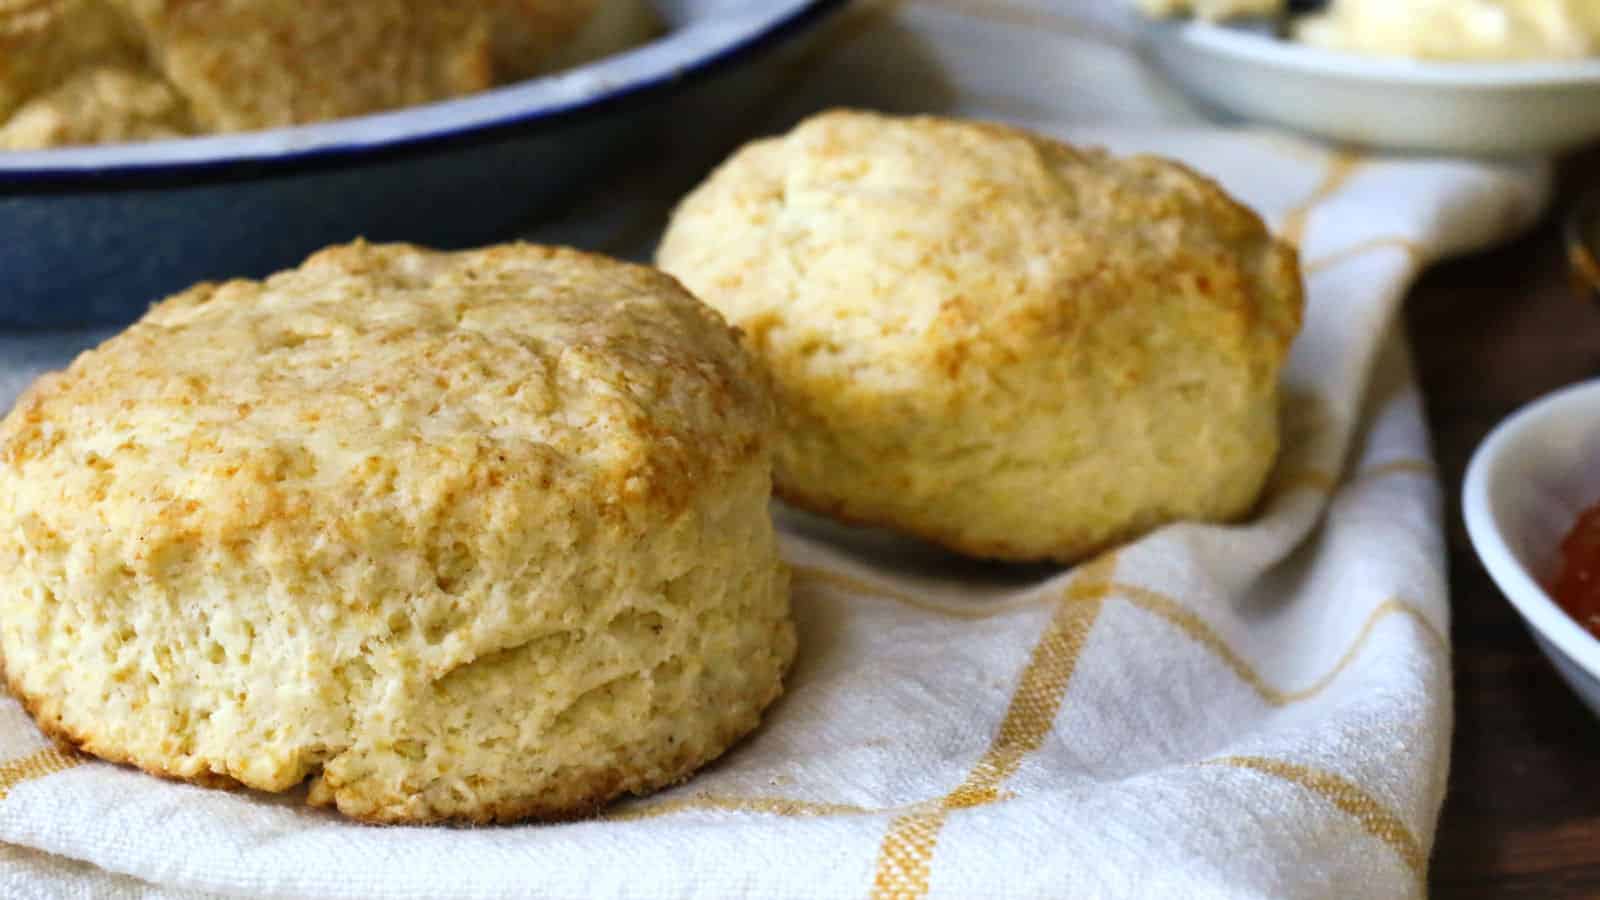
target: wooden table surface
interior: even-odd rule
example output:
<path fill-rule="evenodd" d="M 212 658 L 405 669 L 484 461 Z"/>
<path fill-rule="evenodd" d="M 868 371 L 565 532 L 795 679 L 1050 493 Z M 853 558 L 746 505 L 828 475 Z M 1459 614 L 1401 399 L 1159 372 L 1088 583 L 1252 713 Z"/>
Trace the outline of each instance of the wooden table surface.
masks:
<path fill-rule="evenodd" d="M 1451 778 L 1432 866 L 1432 896 L 1443 898 L 1521 898 L 1600 897 L 1600 724 L 1567 689 L 1527 635 L 1510 605 L 1500 596 L 1471 549 L 1459 513 L 1459 487 L 1469 456 L 1488 431 L 1515 408 L 1557 387 L 1600 375 L 1600 306 L 1581 301 L 1569 282 L 1557 222 L 1553 219 L 1515 244 L 1437 267 L 1426 276 L 1408 300 L 1406 314 L 1449 504 L 1456 716 Z M 1558 211 L 1581 183 L 1600 185 L 1600 151 L 1564 164 L 1556 200 Z"/>

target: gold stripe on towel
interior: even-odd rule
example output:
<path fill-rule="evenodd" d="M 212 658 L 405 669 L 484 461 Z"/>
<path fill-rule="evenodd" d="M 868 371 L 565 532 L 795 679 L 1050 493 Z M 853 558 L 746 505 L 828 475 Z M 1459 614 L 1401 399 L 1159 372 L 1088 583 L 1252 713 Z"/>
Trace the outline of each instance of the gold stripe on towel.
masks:
<path fill-rule="evenodd" d="M 1333 157 L 1321 181 L 1308 198 L 1286 215 L 1280 233 L 1284 240 L 1297 247 L 1303 243 L 1310 218 L 1318 206 L 1337 194 L 1360 169 L 1364 161 L 1362 155 L 1344 150 Z"/>
<path fill-rule="evenodd" d="M 1418 840 L 1397 814 L 1389 810 L 1359 785 L 1344 777 L 1286 761 L 1254 756 L 1233 756 L 1207 761 L 1201 765 L 1225 766 L 1252 770 L 1293 783 L 1327 800 L 1347 814 L 1357 819 L 1366 831 L 1392 848 L 1411 872 L 1420 880 L 1426 876 L 1427 856 Z"/>
<path fill-rule="evenodd" d="M 4 799 L 12 789 L 23 783 L 78 766 L 87 761 L 86 757 L 74 751 L 61 749 L 53 746 L 0 764 L 0 800 Z"/>
<path fill-rule="evenodd" d="M 1387 236 L 1368 239 L 1337 251 L 1332 252 L 1313 260 L 1302 262 L 1303 275 L 1310 276 L 1373 251 L 1383 249 L 1399 249 L 1407 256 L 1414 267 L 1420 267 L 1424 254 L 1422 247 L 1409 239 L 1396 236 Z"/>
<path fill-rule="evenodd" d="M 1255 668 L 1235 651 L 1199 616 L 1164 594 L 1135 586 L 1118 584 L 1112 588 L 1118 596 L 1125 597 L 1135 605 L 1164 619 L 1197 643 L 1209 650 L 1265 701 L 1274 706 L 1283 706 L 1313 698 L 1326 689 L 1357 657 L 1380 621 L 1394 614 L 1408 615 L 1420 624 L 1437 645 L 1444 646 L 1444 640 L 1437 628 L 1420 611 L 1398 599 L 1391 599 L 1377 606 L 1370 612 L 1354 640 L 1329 671 L 1305 688 L 1285 691 L 1268 683 Z"/>
<path fill-rule="evenodd" d="M 1025 666 L 1001 724 L 989 748 L 962 783 L 944 798 L 938 810 L 910 812 L 891 821 L 881 847 L 871 896 L 877 900 L 910 900 L 927 894 L 932 861 L 940 833 L 950 810 L 979 806 L 999 800 L 999 787 L 1017 770 L 1025 756 L 1040 747 L 1052 728 L 1080 654 L 1110 591 L 1116 556 L 1108 553 L 1081 568 L 1066 591 Z"/>

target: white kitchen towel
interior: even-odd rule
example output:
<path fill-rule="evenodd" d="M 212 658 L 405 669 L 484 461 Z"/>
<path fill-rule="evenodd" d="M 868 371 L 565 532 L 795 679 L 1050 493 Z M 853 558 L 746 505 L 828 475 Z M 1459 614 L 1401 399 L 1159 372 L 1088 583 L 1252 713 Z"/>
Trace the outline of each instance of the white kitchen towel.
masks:
<path fill-rule="evenodd" d="M 1278 134 L 1210 125 L 1143 65 L 1104 0 L 914 0 L 853 6 L 809 50 L 786 61 L 784 101 L 744 132 L 780 126 L 827 104 L 948 112 L 1013 120 L 1080 142 L 1173 155 L 1216 177 L 1302 248 L 1310 305 L 1285 378 L 1285 452 L 1256 516 L 1239 526 L 1174 525 L 1072 570 L 975 564 L 888 537 L 781 512 L 802 646 L 785 695 L 758 732 L 688 784 L 575 823 L 472 828 L 368 828 L 286 798 L 178 785 L 51 747 L 11 699 L 0 700 L 0 896 L 11 897 L 623 898 L 724 897 L 1350 898 L 1422 896 L 1447 771 L 1452 712 L 1441 496 L 1397 311 L 1409 285 L 1427 262 L 1504 238 L 1536 217 L 1546 199 L 1547 166 L 1368 156 Z M 537 236 L 621 252 L 644 252 L 673 197 L 704 172 L 718 110 L 707 103 L 652 164 Z M 8 394 L 99 334 L 0 338 L 0 385 Z"/>

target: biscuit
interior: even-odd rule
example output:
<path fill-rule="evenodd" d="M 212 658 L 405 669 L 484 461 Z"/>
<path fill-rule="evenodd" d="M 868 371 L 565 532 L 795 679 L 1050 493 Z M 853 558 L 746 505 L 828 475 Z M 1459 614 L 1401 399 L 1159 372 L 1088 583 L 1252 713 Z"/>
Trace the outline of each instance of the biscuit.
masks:
<path fill-rule="evenodd" d="M 72 145 L 96 144 L 178 137 L 193 132 L 186 105 L 165 80 L 142 68 L 102 66 L 84 69 L 24 104 L 0 124 L 0 150 L 26 150 Z"/>
<path fill-rule="evenodd" d="M 781 426 L 774 475 L 778 495 L 801 507 L 852 522 L 893 527 L 967 554 L 1006 560 L 1076 560 L 1175 519 L 1233 520 L 1249 512 L 1276 456 L 1278 374 L 1300 322 L 1303 301 L 1295 254 L 1214 183 L 1171 161 L 1145 156 L 1118 159 L 998 125 L 837 111 L 812 118 L 788 134 L 742 148 L 679 205 L 660 246 L 657 262 L 741 329 L 774 380 Z"/>
<path fill-rule="evenodd" d="M 101 0 L 0 0 L 0 123 L 29 100 L 53 88 L 83 67 L 137 66 L 141 60 L 137 41 L 125 21 Z"/>
<path fill-rule="evenodd" d="M 325 120 L 432 101 L 486 89 L 494 84 L 489 27 L 474 5 L 435 0 L 364 0 L 358 3 L 308 3 L 304 0 L 214 0 L 202 4 L 180 0 L 108 0 L 136 25 L 153 64 L 189 103 L 194 121 L 203 131 L 230 132 Z"/>
<path fill-rule="evenodd" d="M 44 729 L 98 756 L 171 777 L 282 792 L 310 778 L 310 800 L 374 822 L 498 821 L 579 814 L 623 793 L 647 791 L 682 779 L 756 726 L 796 648 L 786 580 L 768 511 L 773 405 L 759 370 L 721 319 L 661 272 L 568 250 L 518 244 L 457 254 L 361 243 L 321 251 L 298 268 L 263 280 L 200 285 L 158 304 L 136 325 L 31 387 L 0 426 L 0 552 L 9 573 L 0 589 L 0 643 L 10 687 Z"/>
<path fill-rule="evenodd" d="M 0 149 L 37 149 L 73 144 L 146 139 L 192 133 L 233 132 L 322 121 L 446 99 L 591 61 L 649 39 L 658 23 L 645 0 L 494 0 L 486 5 L 429 0 L 365 0 L 355 4 L 299 0 L 0 0 Z"/>

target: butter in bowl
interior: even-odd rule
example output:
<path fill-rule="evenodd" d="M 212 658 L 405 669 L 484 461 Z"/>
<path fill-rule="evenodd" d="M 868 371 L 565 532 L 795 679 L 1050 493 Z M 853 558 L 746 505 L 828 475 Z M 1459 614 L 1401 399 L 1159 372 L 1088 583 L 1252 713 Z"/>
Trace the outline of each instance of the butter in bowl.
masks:
<path fill-rule="evenodd" d="M 1550 154 L 1600 138 L 1600 9 L 1585 0 L 1560 0 L 1536 5 L 1525 0 L 1330 0 L 1313 12 L 1290 15 L 1303 4 L 1266 0 L 1140 0 L 1141 9 L 1154 16 L 1142 31 L 1147 53 L 1179 85 L 1201 103 L 1239 117 L 1287 127 L 1324 138 L 1398 151 L 1499 157 Z"/>

